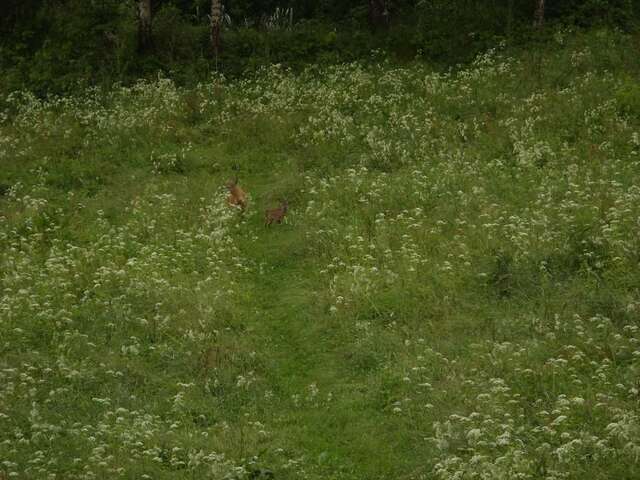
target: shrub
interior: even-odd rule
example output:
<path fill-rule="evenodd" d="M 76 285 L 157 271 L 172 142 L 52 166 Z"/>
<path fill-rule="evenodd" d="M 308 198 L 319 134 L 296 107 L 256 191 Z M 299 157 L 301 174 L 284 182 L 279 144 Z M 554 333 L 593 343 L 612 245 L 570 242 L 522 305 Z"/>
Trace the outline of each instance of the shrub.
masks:
<path fill-rule="evenodd" d="M 616 91 L 616 99 L 620 112 L 624 115 L 636 118 L 640 118 L 640 85 L 634 80 L 628 78 L 623 83 Z"/>

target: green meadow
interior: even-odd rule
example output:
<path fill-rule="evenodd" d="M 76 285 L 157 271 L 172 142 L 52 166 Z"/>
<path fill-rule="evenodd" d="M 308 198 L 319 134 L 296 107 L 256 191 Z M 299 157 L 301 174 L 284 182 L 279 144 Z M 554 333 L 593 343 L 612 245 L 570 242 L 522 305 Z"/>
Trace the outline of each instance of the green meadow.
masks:
<path fill-rule="evenodd" d="M 229 80 L 220 75 L 185 89 L 164 78 L 44 100 L 24 92 L 0 98 L 0 479 L 333 479 L 337 480 L 468 479 L 628 480 L 640 478 L 640 105 L 638 38 L 607 30 L 578 34 L 558 30 L 552 42 L 518 52 L 497 47 L 456 70 L 435 70 L 423 64 L 355 63 L 293 71 L 274 65 L 249 78 Z M 236 176 L 250 199 L 245 213 L 227 206 L 225 183 Z M 266 227 L 263 213 L 286 199 L 290 206 L 284 223 Z"/>

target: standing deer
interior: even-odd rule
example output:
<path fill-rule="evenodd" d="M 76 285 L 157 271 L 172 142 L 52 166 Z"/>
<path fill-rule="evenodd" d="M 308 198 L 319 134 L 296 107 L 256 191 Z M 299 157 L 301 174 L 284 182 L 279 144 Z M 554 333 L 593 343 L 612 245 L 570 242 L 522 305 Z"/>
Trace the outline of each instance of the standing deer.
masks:
<path fill-rule="evenodd" d="M 266 210 L 265 217 L 265 222 L 266 226 L 270 226 L 274 222 L 281 224 L 288 210 L 288 203 L 285 199 L 281 203 L 280 207 L 274 209 L 270 209 Z"/>
<path fill-rule="evenodd" d="M 238 179 L 237 177 L 233 180 L 229 180 L 226 185 L 229 191 L 229 195 L 227 198 L 227 202 L 230 206 L 235 207 L 239 207 L 242 212 L 244 212 L 247 206 L 247 196 L 244 190 L 238 186 Z"/>

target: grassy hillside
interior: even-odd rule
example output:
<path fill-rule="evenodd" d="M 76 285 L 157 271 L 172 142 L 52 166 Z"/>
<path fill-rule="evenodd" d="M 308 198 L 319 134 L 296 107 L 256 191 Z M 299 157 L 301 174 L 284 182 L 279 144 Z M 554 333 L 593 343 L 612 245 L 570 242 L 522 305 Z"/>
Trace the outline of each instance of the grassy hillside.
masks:
<path fill-rule="evenodd" d="M 515 55 L 491 50 L 460 71 L 435 72 L 422 65 L 365 67 L 353 64 L 292 74 L 276 66 L 251 79 L 229 82 L 217 77 L 195 89 L 180 89 L 167 80 L 43 101 L 22 93 L 4 99 L 0 122 L 0 478 L 38 479 L 524 479 L 640 479 L 640 97 L 638 39 L 601 30 L 582 38 L 559 32 L 553 45 Z M 245 216 L 226 207 L 224 183 L 236 175 L 251 198 Z M 291 209 L 285 224 L 265 228 L 262 213 L 287 198 Z"/>

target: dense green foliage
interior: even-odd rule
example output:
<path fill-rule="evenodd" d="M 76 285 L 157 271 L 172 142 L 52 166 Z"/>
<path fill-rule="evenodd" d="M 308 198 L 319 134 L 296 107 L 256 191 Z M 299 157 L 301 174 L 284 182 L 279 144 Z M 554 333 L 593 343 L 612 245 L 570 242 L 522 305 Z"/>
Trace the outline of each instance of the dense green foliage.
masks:
<path fill-rule="evenodd" d="M 228 21 L 224 26 L 222 51 L 217 61 L 212 58 L 209 42 L 208 10 L 209 2 L 205 0 L 153 0 L 153 49 L 142 54 L 136 52 L 136 2 L 116 0 L 10 0 L 0 3 L 0 90 L 8 91 L 25 88 L 40 94 L 66 92 L 84 86 L 118 81 L 129 82 L 142 76 L 153 77 L 160 71 L 182 84 L 193 85 L 208 78 L 216 69 L 229 77 L 273 63 L 300 68 L 309 63 L 333 63 L 367 58 L 372 50 L 382 50 L 398 60 L 410 60 L 417 57 L 447 65 L 469 61 L 478 53 L 503 40 L 512 43 L 528 42 L 532 34 L 532 17 L 536 2 L 532 0 L 487 1 L 483 0 L 387 0 L 390 21 L 388 28 L 371 30 L 368 21 L 368 2 L 364 0 L 283 1 L 269 0 L 229 0 L 225 2 Z M 565 0 L 547 2 L 547 23 L 554 26 L 557 22 L 578 27 L 606 24 L 628 30 L 634 26 L 638 16 L 633 0 Z M 545 36 L 538 31 L 535 37 Z"/>
<path fill-rule="evenodd" d="M 640 104 L 638 43 L 633 37 L 604 29 L 585 36 L 557 29 L 550 44 L 512 56 L 496 47 L 455 72 L 439 73 L 418 62 L 407 66 L 350 64 L 308 68 L 298 74 L 274 65 L 249 79 L 227 80 L 218 75 L 193 87 L 180 87 L 166 77 L 45 100 L 24 92 L 4 98 L 0 121 L 0 318 L 0 478 L 60 479 L 440 479 L 607 480 L 640 478 L 640 235 Z M 250 197 L 248 212 L 242 215 L 226 206 L 224 182 L 237 175 Z M 265 228 L 262 213 L 285 197 L 291 208 L 286 224 Z"/>

